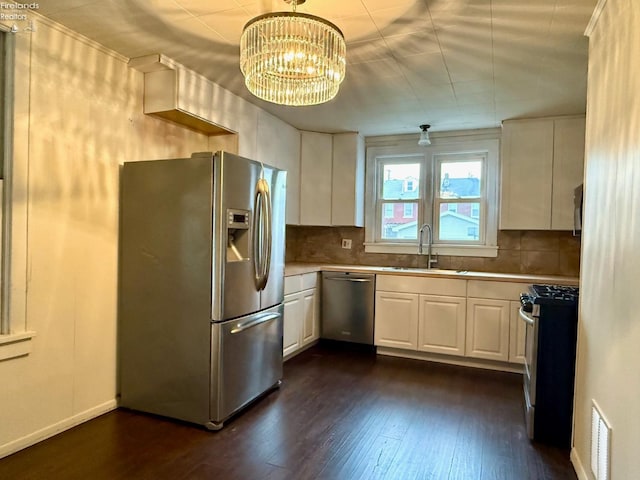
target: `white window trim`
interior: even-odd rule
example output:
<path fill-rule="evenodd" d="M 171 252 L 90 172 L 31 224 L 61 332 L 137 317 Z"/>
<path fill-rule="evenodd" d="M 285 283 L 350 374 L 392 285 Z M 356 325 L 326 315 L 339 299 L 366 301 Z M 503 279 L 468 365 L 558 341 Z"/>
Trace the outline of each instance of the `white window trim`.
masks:
<path fill-rule="evenodd" d="M 31 35 L 8 34 L 5 39 L 7 40 L 7 75 L 4 96 L 5 107 L 4 116 L 5 140 L 3 153 L 5 162 L 2 184 L 2 245 L 1 249 L 2 263 L 0 283 L 0 311 L 2 326 L 0 333 L 0 361 L 27 355 L 32 351 L 32 340 L 36 333 L 28 328 L 26 318 L 27 227 L 27 202 L 23 200 L 28 197 L 29 121 L 13 122 L 16 118 L 29 119 L 29 110 L 30 62 L 15 62 L 15 58 L 29 58 L 31 49 Z M 0 24 L 0 28 L 4 32 L 10 31 L 10 26 Z M 13 202 L 14 198 L 21 197 L 23 201 Z"/>
<path fill-rule="evenodd" d="M 417 242 L 406 243 L 376 241 L 376 205 L 375 190 L 378 186 L 376 182 L 376 157 L 383 155 L 404 155 L 425 151 L 429 158 L 438 155 L 487 151 L 486 178 L 486 200 L 487 204 L 485 242 L 481 245 L 441 244 L 434 244 L 432 250 L 435 254 L 455 256 L 496 257 L 498 253 L 497 238 L 498 225 L 499 151 L 499 130 L 489 129 L 485 131 L 479 130 L 467 133 L 461 132 L 454 134 L 431 135 L 432 143 L 429 147 L 417 147 L 417 137 L 411 136 L 400 139 L 396 137 L 390 137 L 387 145 L 384 138 L 377 137 L 368 143 L 366 155 L 365 228 L 365 252 L 370 253 L 405 254 L 417 254 Z M 425 189 L 433 189 L 428 184 Z"/>

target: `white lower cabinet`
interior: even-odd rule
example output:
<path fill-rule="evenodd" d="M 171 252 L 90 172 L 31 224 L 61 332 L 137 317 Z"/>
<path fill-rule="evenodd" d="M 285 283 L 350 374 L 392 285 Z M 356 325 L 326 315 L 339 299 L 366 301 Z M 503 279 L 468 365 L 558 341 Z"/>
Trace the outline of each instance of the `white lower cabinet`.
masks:
<path fill-rule="evenodd" d="M 385 275 L 378 275 L 376 282 L 375 325 L 374 342 L 376 346 L 496 361 L 506 363 L 524 363 L 524 323 L 518 318 L 519 294 L 526 288 L 524 284 L 519 283 Z"/>
<path fill-rule="evenodd" d="M 467 303 L 467 318 L 466 347 L 465 354 L 470 357 L 502 361 L 509 361 L 509 337 L 510 301 L 502 300 L 468 298 Z"/>
<path fill-rule="evenodd" d="M 306 274 L 285 277 L 284 313 L 283 326 L 283 355 L 285 359 L 292 356 L 319 339 L 320 325 L 320 304 L 317 286 L 318 280 L 318 274 L 314 272 Z"/>
<path fill-rule="evenodd" d="M 465 303 L 466 281 L 460 280 L 385 275 L 377 277 L 376 283 L 377 289 L 376 293 L 374 343 L 378 346 L 429 352 L 464 355 L 465 311 Z M 449 292 L 453 295 L 442 295 Z"/>
<path fill-rule="evenodd" d="M 303 303 L 302 298 L 299 293 L 284 296 L 283 342 L 283 355 L 285 358 L 301 348 L 301 324 L 300 320 L 303 315 Z"/>
<path fill-rule="evenodd" d="M 519 283 L 469 280 L 468 287 L 468 299 L 467 338 L 467 355 L 479 358 L 498 359 L 512 363 L 524 364 L 525 331 L 524 323 L 520 318 L 518 312 L 521 303 L 517 299 L 522 291 L 526 290 L 526 284 Z"/>
<path fill-rule="evenodd" d="M 420 295 L 419 306 L 418 339 L 418 350 L 429 352 L 458 355 L 465 355 L 465 325 L 466 315 L 465 308 L 466 302 L 465 298 L 428 295 Z"/>
<path fill-rule="evenodd" d="M 315 288 L 312 289 L 301 291 L 302 303 L 302 317 L 301 346 L 303 347 L 319 339 L 320 331 L 319 300 L 319 296 Z"/>
<path fill-rule="evenodd" d="M 374 344 L 378 346 L 384 346 L 404 349 L 417 350 L 418 334 L 419 295 L 395 292 L 377 291 L 375 297 L 375 315 Z"/>

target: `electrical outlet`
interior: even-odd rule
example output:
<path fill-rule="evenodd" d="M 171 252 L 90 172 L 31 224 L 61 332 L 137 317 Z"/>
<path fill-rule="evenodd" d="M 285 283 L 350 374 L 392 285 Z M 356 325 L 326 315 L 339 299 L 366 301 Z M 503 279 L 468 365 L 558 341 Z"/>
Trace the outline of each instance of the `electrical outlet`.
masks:
<path fill-rule="evenodd" d="M 350 239 L 342 239 L 342 248 L 345 249 L 351 249 L 352 247 L 352 240 Z"/>

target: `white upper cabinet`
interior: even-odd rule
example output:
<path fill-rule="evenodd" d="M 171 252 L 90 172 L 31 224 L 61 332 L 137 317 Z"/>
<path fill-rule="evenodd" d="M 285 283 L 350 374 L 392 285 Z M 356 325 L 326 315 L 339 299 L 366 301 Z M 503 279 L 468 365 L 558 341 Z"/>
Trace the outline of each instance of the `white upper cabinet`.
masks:
<path fill-rule="evenodd" d="M 573 226 L 573 192 L 575 187 L 582 183 L 584 156 L 584 117 L 564 117 L 507 121 L 503 122 L 501 159 L 501 196 L 500 229 L 533 230 L 571 230 Z"/>
<path fill-rule="evenodd" d="M 333 139 L 331 134 L 302 131 L 301 136 L 301 143 L 300 166 L 301 171 L 300 194 L 300 225 L 316 225 L 327 226 L 331 225 L 331 195 L 332 173 L 332 147 Z"/>
<path fill-rule="evenodd" d="M 336 135 L 303 131 L 301 133 L 300 166 L 300 224 L 328 226 L 337 225 L 362 226 L 364 221 L 364 140 L 358 133 L 334 134 Z"/>
<path fill-rule="evenodd" d="M 364 226 L 364 181 L 365 149 L 364 138 L 356 133 L 333 134 L 332 189 L 331 220 L 332 225 Z"/>
<path fill-rule="evenodd" d="M 502 155 L 500 229 L 550 229 L 551 198 L 552 188 L 551 181 L 553 166 L 553 121 L 539 120 L 504 122 L 502 136 Z"/>
<path fill-rule="evenodd" d="M 260 111 L 258 116 L 257 129 L 257 153 L 256 160 L 287 171 L 287 187 L 286 224 L 298 224 L 300 215 L 300 135 L 298 130 L 270 114 L 264 111 Z"/>
<path fill-rule="evenodd" d="M 585 121 L 584 117 L 578 118 L 558 119 L 554 120 L 554 150 L 551 225 L 551 230 L 572 230 L 574 226 L 574 191 L 577 186 L 583 183 L 584 167 Z"/>

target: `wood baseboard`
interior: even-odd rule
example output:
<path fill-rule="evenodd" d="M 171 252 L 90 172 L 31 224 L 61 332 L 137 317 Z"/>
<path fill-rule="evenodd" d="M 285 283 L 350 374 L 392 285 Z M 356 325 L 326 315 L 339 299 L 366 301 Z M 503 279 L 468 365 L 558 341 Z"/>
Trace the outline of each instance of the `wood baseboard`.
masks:
<path fill-rule="evenodd" d="M 590 477 L 587 474 L 585 470 L 575 447 L 572 447 L 570 454 L 570 459 L 575 471 L 577 476 L 579 480 L 589 480 Z"/>

